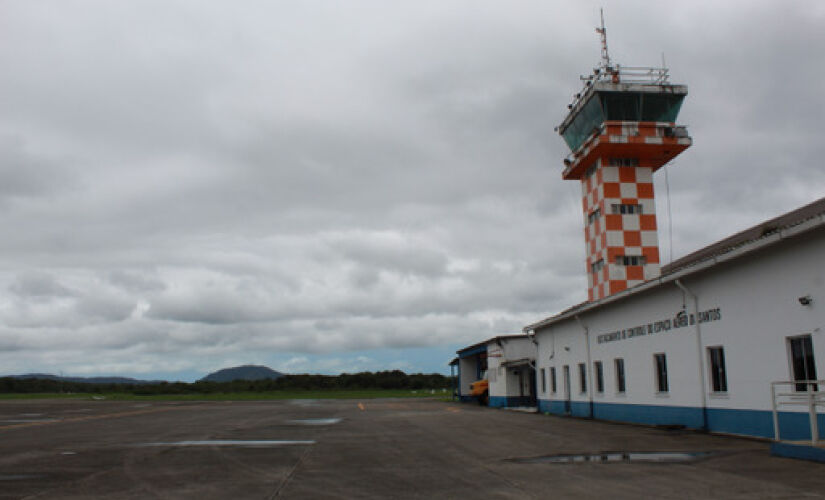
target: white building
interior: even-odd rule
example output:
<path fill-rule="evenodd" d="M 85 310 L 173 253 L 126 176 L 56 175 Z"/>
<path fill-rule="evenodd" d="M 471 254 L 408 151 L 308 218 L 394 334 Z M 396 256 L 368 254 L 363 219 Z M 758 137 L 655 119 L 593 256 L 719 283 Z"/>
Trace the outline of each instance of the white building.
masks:
<path fill-rule="evenodd" d="M 536 339 L 539 411 L 649 424 L 678 425 L 717 432 L 773 437 L 771 382 L 817 379 L 817 368 L 825 365 L 825 198 L 802 208 L 763 223 L 700 250 L 663 267 L 660 277 L 598 300 L 586 302 L 523 328 Z M 810 435 L 807 408 L 790 406 L 780 413 L 779 422 L 784 439 L 806 439 Z M 805 391 L 807 386 L 791 384 L 784 391 Z M 819 411 L 819 429 L 825 429 L 825 416 Z"/>
<path fill-rule="evenodd" d="M 536 378 L 534 368 L 536 352 L 536 344 L 525 335 L 508 335 L 495 337 L 459 350 L 454 364 L 458 364 L 458 396 L 463 401 L 476 401 L 476 397 L 470 395 L 471 384 L 486 377 L 489 384 L 489 406 L 498 407 L 536 406 Z"/>

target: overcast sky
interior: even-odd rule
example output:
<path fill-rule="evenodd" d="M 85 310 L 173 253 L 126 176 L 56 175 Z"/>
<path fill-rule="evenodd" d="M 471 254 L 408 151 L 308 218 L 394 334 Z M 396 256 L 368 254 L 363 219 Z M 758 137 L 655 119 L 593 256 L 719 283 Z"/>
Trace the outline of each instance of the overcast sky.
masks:
<path fill-rule="evenodd" d="M 0 374 L 36 372 L 193 380 L 219 368 L 252 362 L 283 371 L 331 373 L 400 368 L 406 371 L 443 372 L 457 348 L 521 328 L 587 298 L 579 184 L 560 178 L 567 147 L 554 132 L 585 75 L 599 62 L 598 7 L 604 4 L 611 57 L 623 65 L 659 65 L 664 55 L 674 81 L 690 87 L 679 121 L 688 126 L 695 144 L 668 167 L 672 220 L 667 220 L 664 169 L 655 174 L 662 256 L 669 259 L 668 226 L 672 224 L 674 258 L 825 195 L 824 96 L 825 2 L 406 1 L 158 1 L 0 0 Z"/>

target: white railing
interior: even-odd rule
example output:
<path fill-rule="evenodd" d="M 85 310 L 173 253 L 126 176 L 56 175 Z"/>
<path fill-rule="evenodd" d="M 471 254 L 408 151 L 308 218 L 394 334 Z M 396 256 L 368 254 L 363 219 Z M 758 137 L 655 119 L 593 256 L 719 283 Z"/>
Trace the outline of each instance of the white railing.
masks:
<path fill-rule="evenodd" d="M 780 441 L 779 411 L 781 407 L 786 406 L 806 407 L 809 415 L 809 422 L 812 446 L 819 442 L 819 434 L 817 416 L 817 407 L 825 407 L 825 391 L 821 390 L 825 385 L 825 380 L 802 380 L 800 381 L 776 381 L 771 383 L 772 406 L 774 430 L 774 440 Z"/>
<path fill-rule="evenodd" d="M 580 80 L 591 83 L 594 82 L 629 83 L 663 85 L 668 84 L 669 76 L 669 69 L 664 67 L 644 67 L 622 66 L 618 64 L 614 66 L 595 68 L 592 74 L 585 76 L 580 76 Z"/>

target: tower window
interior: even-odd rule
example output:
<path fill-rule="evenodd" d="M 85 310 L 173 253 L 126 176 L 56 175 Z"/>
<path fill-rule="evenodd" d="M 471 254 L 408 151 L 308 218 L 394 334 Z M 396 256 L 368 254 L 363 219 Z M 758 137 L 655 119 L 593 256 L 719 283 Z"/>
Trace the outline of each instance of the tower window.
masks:
<path fill-rule="evenodd" d="M 596 208 L 595 210 L 591 212 L 588 216 L 588 224 L 592 224 L 597 220 L 598 220 L 601 215 L 601 211 L 600 208 Z"/>
<path fill-rule="evenodd" d="M 601 259 L 591 264 L 591 273 L 596 274 L 604 268 L 604 261 L 605 260 Z"/>
<path fill-rule="evenodd" d="M 551 366 L 550 371 L 551 392 L 555 394 L 557 391 L 557 389 L 556 368 Z"/>
<path fill-rule="evenodd" d="M 583 363 L 579 363 L 578 366 L 579 370 L 580 392 L 583 394 L 587 392 L 586 371 L 586 365 Z"/>
<path fill-rule="evenodd" d="M 646 264 L 646 257 L 642 256 L 636 256 L 620 255 L 616 257 L 616 265 L 625 266 L 642 266 Z"/>
<path fill-rule="evenodd" d="M 639 163 L 637 158 L 609 158 L 609 166 L 626 167 L 638 167 Z"/>
<path fill-rule="evenodd" d="M 612 204 L 611 209 L 613 214 L 642 214 L 643 210 L 641 204 Z"/>

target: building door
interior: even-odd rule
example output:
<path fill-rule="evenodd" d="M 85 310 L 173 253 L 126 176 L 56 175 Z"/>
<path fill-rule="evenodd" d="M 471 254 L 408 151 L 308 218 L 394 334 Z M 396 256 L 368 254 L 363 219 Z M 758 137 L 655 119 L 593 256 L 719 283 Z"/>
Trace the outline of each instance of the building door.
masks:
<path fill-rule="evenodd" d="M 564 395 L 565 400 L 564 403 L 564 411 L 568 414 L 572 412 L 571 405 L 571 389 L 570 370 L 568 365 L 563 365 L 563 373 Z"/>
<path fill-rule="evenodd" d="M 528 384 L 529 382 L 529 406 L 537 406 L 537 383 L 536 370 L 533 368 L 528 368 L 530 374 Z"/>
<path fill-rule="evenodd" d="M 811 336 L 805 335 L 803 336 L 790 338 L 789 341 L 792 373 L 794 381 L 813 381 L 817 379 Z M 796 391 L 818 390 L 816 384 L 796 383 Z"/>

